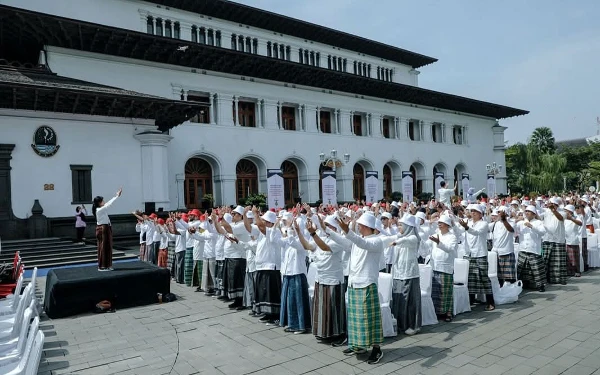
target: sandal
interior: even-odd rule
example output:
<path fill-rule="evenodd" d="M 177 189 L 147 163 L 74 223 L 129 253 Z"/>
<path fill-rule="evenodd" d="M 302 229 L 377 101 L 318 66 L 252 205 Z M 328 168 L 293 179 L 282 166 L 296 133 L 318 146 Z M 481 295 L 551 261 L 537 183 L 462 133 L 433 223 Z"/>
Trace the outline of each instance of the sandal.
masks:
<path fill-rule="evenodd" d="M 451 315 L 448 315 L 444 318 L 445 322 L 452 322 L 453 318 Z"/>
<path fill-rule="evenodd" d="M 581 277 L 581 273 L 577 273 L 576 272 L 575 277 Z"/>
<path fill-rule="evenodd" d="M 495 306 L 493 305 L 488 305 L 487 307 L 486 305 L 485 311 L 493 311 L 495 310 Z"/>

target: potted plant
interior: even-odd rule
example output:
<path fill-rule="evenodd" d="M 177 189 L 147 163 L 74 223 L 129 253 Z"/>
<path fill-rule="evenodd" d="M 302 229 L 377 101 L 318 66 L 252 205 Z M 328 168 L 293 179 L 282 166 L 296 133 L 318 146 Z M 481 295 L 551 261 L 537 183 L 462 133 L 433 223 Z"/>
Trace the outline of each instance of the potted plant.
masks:
<path fill-rule="evenodd" d="M 213 205 L 214 199 L 212 194 L 204 194 L 201 205 L 202 205 L 202 209 L 207 209 L 212 207 Z"/>

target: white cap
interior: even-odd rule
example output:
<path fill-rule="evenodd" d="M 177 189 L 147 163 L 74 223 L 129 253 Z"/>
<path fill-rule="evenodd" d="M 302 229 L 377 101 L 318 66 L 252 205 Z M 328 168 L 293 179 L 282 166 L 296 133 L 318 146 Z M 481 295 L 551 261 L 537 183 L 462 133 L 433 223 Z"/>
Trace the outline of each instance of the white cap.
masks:
<path fill-rule="evenodd" d="M 575 212 L 575 207 L 572 205 L 568 205 L 564 207 L 564 209 L 573 213 Z"/>
<path fill-rule="evenodd" d="M 267 212 L 263 214 L 261 218 L 264 220 L 269 222 L 273 224 L 277 221 L 277 217 L 275 213 L 271 211 L 267 211 Z"/>
<path fill-rule="evenodd" d="M 405 215 L 401 218 L 400 222 L 403 224 L 414 227 L 417 227 L 416 221 L 416 217 L 411 215 Z"/>
<path fill-rule="evenodd" d="M 482 206 L 478 204 L 472 204 L 467 207 L 468 210 L 473 210 L 477 211 L 482 214 L 486 211 L 483 208 L 482 210 Z"/>
<path fill-rule="evenodd" d="M 334 227 L 338 231 L 340 230 L 339 225 L 337 222 L 337 215 L 333 214 L 335 215 L 329 215 L 325 218 L 324 222 Z"/>
<path fill-rule="evenodd" d="M 390 204 L 393 206 L 397 208 L 399 207 L 399 206 L 398 202 L 394 201 Z"/>
<path fill-rule="evenodd" d="M 233 210 L 233 211 L 243 216 L 244 215 L 244 211 L 245 211 L 243 207 L 239 205 Z"/>
<path fill-rule="evenodd" d="M 466 207 L 468 206 L 468 202 L 466 200 L 462 200 L 461 202 L 461 206 Z"/>
<path fill-rule="evenodd" d="M 499 212 L 499 210 L 496 210 L 496 209 L 492 211 L 491 216 L 498 216 Z"/>
<path fill-rule="evenodd" d="M 561 202 L 559 198 L 555 197 L 552 197 L 550 200 L 551 203 L 558 206 Z"/>
<path fill-rule="evenodd" d="M 359 219 L 356 222 L 361 225 L 366 226 L 372 229 L 376 229 L 376 219 L 374 215 L 370 213 L 366 213 L 362 215 L 361 215 Z"/>
<path fill-rule="evenodd" d="M 226 222 L 230 224 L 231 222 L 232 224 L 232 215 L 228 213 L 225 213 L 223 216 L 223 218 Z"/>
<path fill-rule="evenodd" d="M 389 212 L 386 212 L 382 213 L 381 217 L 384 218 L 391 219 L 392 217 L 392 216 Z"/>
<path fill-rule="evenodd" d="M 427 219 L 425 213 L 424 213 L 421 211 L 420 211 L 415 214 L 415 216 L 416 218 L 421 219 L 424 221 Z"/>
<path fill-rule="evenodd" d="M 442 215 L 441 215 L 438 221 L 443 223 L 449 226 L 452 226 L 452 220 L 449 215 L 444 214 Z"/>
<path fill-rule="evenodd" d="M 526 207 L 525 211 L 529 211 L 535 214 L 537 214 L 537 211 L 535 206 L 531 205 L 530 205 Z"/>

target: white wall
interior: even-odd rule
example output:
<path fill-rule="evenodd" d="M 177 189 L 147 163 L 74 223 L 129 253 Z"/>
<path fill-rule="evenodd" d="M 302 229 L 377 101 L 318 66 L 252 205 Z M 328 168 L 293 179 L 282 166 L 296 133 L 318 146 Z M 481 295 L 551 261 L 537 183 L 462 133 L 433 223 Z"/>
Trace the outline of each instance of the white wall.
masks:
<path fill-rule="evenodd" d="M 39 199 L 45 215 L 49 217 L 73 216 L 76 205 L 72 205 L 71 164 L 92 165 L 92 196 L 100 195 L 109 200 L 121 185 L 123 189 L 123 195 L 110 210 L 113 214 L 126 213 L 138 208 L 143 208 L 141 200 L 141 168 L 140 143 L 133 137 L 134 126 L 130 124 L 93 122 L 82 120 L 47 119 L 11 116 L 16 114 L 27 115 L 26 111 L 1 111 L 0 116 L 0 142 L 17 145 L 12 153 L 11 168 L 11 180 L 13 213 L 20 218 L 29 217 L 35 199 Z M 47 125 L 55 130 L 60 148 L 54 156 L 45 158 L 37 155 L 31 147 L 34 134 L 38 126 Z M 44 184 L 54 184 L 55 191 L 44 191 Z M 91 215 L 91 204 L 87 210 Z"/>
<path fill-rule="evenodd" d="M 179 97 L 178 91 L 183 87 L 199 91 L 300 104 L 355 111 L 399 117 L 403 119 L 419 119 L 428 122 L 440 122 L 451 126 L 455 124 L 467 127 L 468 145 L 443 144 L 428 142 L 414 142 L 407 139 L 385 139 L 378 135 L 374 124 L 373 137 L 359 137 L 351 135 L 323 134 L 300 131 L 293 132 L 274 129 L 234 127 L 230 122 L 217 125 L 187 124 L 174 128 L 171 134 L 174 138 L 169 144 L 169 191 L 172 207 L 177 206 L 177 174 L 184 174 L 184 165 L 188 158 L 196 154 L 209 154 L 219 166 L 219 172 L 224 181 L 220 186 L 223 203 L 234 204 L 235 165 L 243 155 L 252 155 L 263 162 L 258 164 L 262 173 L 268 168 L 278 168 L 287 157 L 295 156 L 305 162 L 307 179 L 303 201 L 315 201 L 318 197 L 318 154 L 336 148 L 340 157 L 347 152 L 351 154 L 350 166 L 342 170 L 348 182 L 340 183 L 340 200 L 352 199 L 352 165 L 360 159 L 382 175 L 384 164 L 394 160 L 398 170 L 407 170 L 413 162 L 420 162 L 424 167 L 426 180 L 425 191 L 433 192 L 432 174 L 434 165 L 440 163 L 451 181 L 454 167 L 460 163 L 466 166 L 466 172 L 471 174 L 473 187 L 485 187 L 486 164 L 495 161 L 493 127 L 495 120 L 384 102 L 380 100 L 360 99 L 344 95 L 326 94 L 312 89 L 288 88 L 279 83 L 253 82 L 220 76 L 210 72 L 206 75 L 191 73 L 184 68 L 154 64 L 141 65 L 141 61 L 114 59 L 109 57 L 51 48 L 48 57 L 49 66 L 58 74 L 165 97 Z M 224 106 L 224 112 L 231 112 L 231 101 Z M 400 191 L 400 182 L 396 181 L 392 189 Z M 277 119 L 268 119 L 273 124 Z M 349 122 L 342 125 L 349 127 Z"/>
<path fill-rule="evenodd" d="M 298 49 L 305 49 L 321 53 L 320 66 L 327 69 L 327 55 L 348 59 L 347 72 L 353 74 L 353 64 L 355 60 L 362 63 L 371 64 L 371 77 L 376 79 L 378 66 L 394 70 L 394 82 L 418 86 L 418 79 L 410 72 L 412 67 L 406 65 L 372 56 L 363 55 L 355 51 L 346 50 L 312 41 L 285 35 L 275 35 L 272 31 L 264 30 L 214 18 L 202 17 L 198 14 L 174 9 L 158 8 L 157 5 L 135 0 L 2 0 L 7 5 L 28 9 L 36 11 L 110 26 L 138 31 L 146 32 L 146 15 L 181 22 L 181 39 L 191 41 L 191 26 L 211 28 L 222 31 L 222 47 L 231 48 L 231 33 L 259 39 L 259 53 L 266 56 L 266 45 L 267 41 L 291 46 L 292 51 L 291 56 L 293 61 L 298 62 Z"/>

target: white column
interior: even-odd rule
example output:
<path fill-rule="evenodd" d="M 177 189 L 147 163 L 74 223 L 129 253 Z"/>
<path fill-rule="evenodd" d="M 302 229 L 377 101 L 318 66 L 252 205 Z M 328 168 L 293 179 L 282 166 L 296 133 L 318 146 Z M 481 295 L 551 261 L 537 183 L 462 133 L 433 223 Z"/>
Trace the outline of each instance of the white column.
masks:
<path fill-rule="evenodd" d="M 279 130 L 283 128 L 283 119 L 282 115 L 283 107 L 282 102 L 278 102 L 277 105 L 278 110 L 277 112 L 277 116 Z"/>
<path fill-rule="evenodd" d="M 469 127 L 465 126 L 463 128 L 463 144 L 466 145 L 468 144 L 468 128 Z"/>
<path fill-rule="evenodd" d="M 161 36 L 165 36 L 165 20 L 163 19 L 161 19 L 162 31 L 162 32 Z"/>
<path fill-rule="evenodd" d="M 215 94 L 213 93 L 209 93 L 209 98 L 210 110 L 209 108 L 210 114 L 210 124 L 212 125 L 216 125 L 216 113 Z"/>
<path fill-rule="evenodd" d="M 399 119 L 398 117 L 394 117 L 394 137 L 395 139 L 399 139 L 401 138 L 400 133 Z"/>
<path fill-rule="evenodd" d="M 140 32 L 145 33 L 147 33 L 147 23 L 149 15 L 147 12 L 141 12 L 140 15 L 141 23 Z"/>
<path fill-rule="evenodd" d="M 305 105 L 305 119 L 306 123 L 305 127 L 307 132 L 311 133 L 315 133 L 319 132 L 319 125 L 317 119 L 317 107 L 312 105 Z"/>
<path fill-rule="evenodd" d="M 168 187 L 169 180 L 168 171 L 168 152 L 167 145 L 173 137 L 157 131 L 150 131 L 133 135 L 141 144 L 141 154 L 142 176 L 142 198 L 143 202 L 154 202 L 157 208 L 162 207 L 166 210 L 170 210 L 170 203 Z"/>
<path fill-rule="evenodd" d="M 264 123 L 264 127 L 270 129 L 278 129 L 277 118 L 277 110 L 278 102 L 273 100 L 269 100 L 265 99 L 264 102 L 264 117 L 263 119 Z"/>
<path fill-rule="evenodd" d="M 432 136 L 431 127 L 432 123 L 428 121 L 421 121 L 421 129 L 422 141 L 427 142 L 432 142 Z"/>
<path fill-rule="evenodd" d="M 238 96 L 233 96 L 233 113 L 232 111 L 233 124 L 234 126 L 238 126 L 240 124 L 239 117 L 239 100 Z"/>
<path fill-rule="evenodd" d="M 219 125 L 226 126 L 233 126 L 234 124 L 232 109 L 233 97 L 232 95 L 217 93 L 217 113 L 218 113 L 217 117 Z"/>
<path fill-rule="evenodd" d="M 321 108 L 322 107 L 318 106 L 316 108 L 316 120 L 317 130 L 320 134 L 322 132 L 320 126 L 320 120 Z"/>
<path fill-rule="evenodd" d="M 383 137 L 383 133 L 382 129 L 383 125 L 383 116 L 380 114 L 371 114 L 371 136 L 378 138 L 382 138 Z"/>
<path fill-rule="evenodd" d="M 305 131 L 304 114 L 304 105 L 299 105 L 298 108 L 298 123 L 297 130 L 300 131 Z"/>
<path fill-rule="evenodd" d="M 339 123 L 339 110 L 335 109 L 333 111 L 334 122 L 334 126 L 332 128 L 333 133 L 338 134 L 340 134 Z"/>
<path fill-rule="evenodd" d="M 263 103 L 262 99 L 259 99 L 256 104 L 256 127 L 259 128 L 264 128 L 263 115 Z"/>
<path fill-rule="evenodd" d="M 351 127 L 352 112 L 345 110 L 340 110 L 340 133 L 343 135 L 352 135 L 352 125 Z"/>

